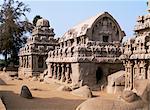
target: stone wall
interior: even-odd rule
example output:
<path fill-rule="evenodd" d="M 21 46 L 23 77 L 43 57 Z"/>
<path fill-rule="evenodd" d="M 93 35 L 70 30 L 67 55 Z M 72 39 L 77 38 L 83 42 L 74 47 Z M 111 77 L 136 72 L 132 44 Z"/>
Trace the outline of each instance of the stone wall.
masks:
<path fill-rule="evenodd" d="M 78 84 L 80 80 L 81 81 L 82 80 L 80 76 L 79 67 L 80 69 L 79 64 L 80 63 L 73 63 L 71 64 L 72 72 L 72 83 L 74 84 Z"/>
<path fill-rule="evenodd" d="M 120 63 L 113 64 L 109 63 L 98 63 L 100 64 L 96 63 L 78 63 L 79 73 L 77 73 L 78 69 L 76 69 L 76 71 L 72 73 L 74 74 L 78 74 L 79 80 L 80 81 L 82 80 L 83 81 L 83 85 L 87 85 L 91 87 L 93 87 L 93 85 L 99 85 L 97 86 L 106 85 L 107 83 L 107 76 L 117 71 L 124 69 L 123 65 Z M 97 77 L 101 77 L 99 78 L 97 80 Z M 97 69 L 101 69 L 101 71 L 99 70 Z M 99 73 L 100 75 L 97 74 Z M 98 82 L 96 81 L 99 80 Z"/>

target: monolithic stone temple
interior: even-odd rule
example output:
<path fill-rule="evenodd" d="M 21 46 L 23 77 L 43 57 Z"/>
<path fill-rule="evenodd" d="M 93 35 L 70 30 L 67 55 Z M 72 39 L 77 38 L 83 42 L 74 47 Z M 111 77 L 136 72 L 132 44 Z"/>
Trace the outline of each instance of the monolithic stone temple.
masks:
<path fill-rule="evenodd" d="M 125 78 L 125 89 L 130 90 L 134 89 L 135 87 L 135 81 L 137 80 L 150 79 L 150 14 L 146 14 L 148 15 L 140 16 L 137 19 L 137 23 L 134 28 L 135 34 L 134 38 L 130 39 L 124 43 L 124 54 L 120 57 L 123 61 L 125 68 L 126 73 Z M 149 7 L 148 11 L 150 11 L 150 2 L 148 3 Z"/>
<path fill-rule="evenodd" d="M 48 57 L 46 61 L 48 68 L 48 73 L 51 78 L 58 80 L 58 82 L 62 83 L 64 82 L 70 84 L 80 84 L 78 83 L 85 85 L 85 84 L 91 87 L 93 87 L 93 85 L 101 85 L 106 83 L 107 76 L 112 73 L 117 71 L 123 69 L 123 66 L 121 62 L 118 58 L 121 54 L 121 48 L 120 48 L 122 40 L 125 35 L 124 31 L 122 31 L 122 30 L 117 22 L 108 12 L 104 12 L 97 15 L 73 27 L 66 32 L 59 40 L 59 48 L 56 49 L 48 53 Z"/>
<path fill-rule="evenodd" d="M 32 36 L 27 39 L 27 42 L 24 47 L 20 49 L 19 56 L 19 74 L 20 76 L 23 75 L 31 76 L 38 75 L 44 71 L 47 68 L 46 65 L 45 61 L 48 55 L 48 53 L 50 50 L 54 50 L 54 49 L 57 44 L 57 40 L 55 38 L 54 40 L 54 35 L 55 35 L 53 31 L 55 30 L 52 28 L 48 28 L 50 27 L 49 22 L 48 20 L 43 19 L 39 19 L 36 24 L 36 26 L 33 30 L 32 32 Z"/>

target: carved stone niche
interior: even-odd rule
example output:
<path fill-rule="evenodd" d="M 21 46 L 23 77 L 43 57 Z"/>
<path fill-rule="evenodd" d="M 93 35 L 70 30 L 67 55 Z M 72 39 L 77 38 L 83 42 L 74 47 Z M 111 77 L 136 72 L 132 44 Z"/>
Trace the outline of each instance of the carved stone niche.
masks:
<path fill-rule="evenodd" d="M 57 55 L 57 50 L 54 50 L 53 53 L 53 55 L 56 59 Z"/>
<path fill-rule="evenodd" d="M 89 41 L 87 44 L 87 48 L 88 47 L 92 46 L 92 42 Z"/>
<path fill-rule="evenodd" d="M 71 47 L 71 57 L 73 57 L 74 53 L 74 47 Z"/>
<path fill-rule="evenodd" d="M 47 37 L 45 36 L 41 36 L 40 39 L 42 42 L 46 42 L 47 41 Z"/>
<path fill-rule="evenodd" d="M 57 49 L 55 55 L 56 53 L 57 58 L 59 54 L 59 49 Z"/>
<path fill-rule="evenodd" d="M 38 46 L 38 50 L 41 52 L 44 52 L 45 50 L 44 46 Z"/>
<path fill-rule="evenodd" d="M 32 52 L 36 52 L 37 50 L 36 46 L 34 45 L 36 44 L 32 44 L 31 46 Z"/>
<path fill-rule="evenodd" d="M 50 50 L 48 53 L 48 58 L 51 58 L 52 54 L 52 52 Z"/>
<path fill-rule="evenodd" d="M 51 51 L 51 55 L 54 59 L 55 55 L 55 51 Z"/>
<path fill-rule="evenodd" d="M 67 42 L 67 47 L 70 47 L 71 46 L 71 42 L 72 41 L 68 40 L 67 40 L 66 44 Z"/>
<path fill-rule="evenodd" d="M 33 42 L 37 42 L 38 40 L 37 36 L 32 36 Z"/>

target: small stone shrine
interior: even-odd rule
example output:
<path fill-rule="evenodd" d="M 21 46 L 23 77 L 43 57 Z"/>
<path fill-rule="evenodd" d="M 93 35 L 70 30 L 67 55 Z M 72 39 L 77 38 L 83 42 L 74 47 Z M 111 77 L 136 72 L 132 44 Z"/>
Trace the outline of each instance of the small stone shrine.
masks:
<path fill-rule="evenodd" d="M 27 42 L 24 47 L 20 49 L 19 56 L 19 76 L 34 76 L 38 75 L 44 71 L 47 67 L 45 61 L 48 55 L 48 52 L 55 49 L 56 44 L 57 46 L 57 41 L 58 40 L 54 39 L 55 32 L 54 34 L 54 29 L 50 27 L 49 21 L 45 19 L 39 19 L 36 24 L 36 26 L 32 31 L 32 36 L 27 39 Z"/>

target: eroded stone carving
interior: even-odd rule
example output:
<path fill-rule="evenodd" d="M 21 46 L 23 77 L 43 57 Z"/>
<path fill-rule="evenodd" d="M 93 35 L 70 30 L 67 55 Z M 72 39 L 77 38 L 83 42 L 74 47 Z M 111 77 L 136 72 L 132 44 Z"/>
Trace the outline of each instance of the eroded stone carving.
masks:
<path fill-rule="evenodd" d="M 150 47 L 149 45 L 150 41 L 149 22 L 150 18 L 149 13 L 148 15 L 140 16 L 137 19 L 137 24 L 135 26 L 135 37 L 131 39 L 130 39 L 124 43 L 124 47 L 123 49 L 124 53 L 119 57 L 123 60 L 124 65 L 126 69 L 125 68 L 126 74 L 126 78 L 125 89 L 129 90 L 133 90 L 135 88 L 134 85 L 134 81 L 139 80 L 149 79 L 149 59 Z"/>
<path fill-rule="evenodd" d="M 49 75 L 52 75 L 52 79 L 57 81 L 57 82 L 69 84 L 74 85 L 78 85 L 81 80 L 83 80 L 82 82 L 88 85 L 96 85 L 96 75 L 98 67 L 101 67 L 103 73 L 98 73 L 101 74 L 106 74 L 101 76 L 103 80 L 103 76 L 104 77 L 106 78 L 109 73 L 109 67 L 113 65 L 115 67 L 111 67 L 115 70 L 120 70 L 123 66 L 118 58 L 121 54 L 121 50 L 120 46 L 121 46 L 122 39 L 124 36 L 123 32 L 119 26 L 112 17 L 109 13 L 105 12 L 96 16 L 91 18 L 93 19 L 86 20 L 86 21 L 79 24 L 70 29 L 59 39 L 59 47 L 48 53 L 48 57 L 46 61 L 47 63 Z M 105 67 L 101 66 L 104 64 L 108 65 Z M 53 64 L 55 66 L 49 66 Z"/>
<path fill-rule="evenodd" d="M 45 60 L 47 57 L 49 51 L 54 50 L 54 49 L 57 44 L 57 40 L 55 39 L 54 38 L 54 29 L 50 28 L 49 27 L 49 21 L 45 19 L 39 19 L 37 22 L 37 23 L 32 32 L 32 36 L 27 39 L 27 42 L 24 47 L 20 49 L 19 54 L 20 64 L 19 71 L 19 75 L 24 74 L 31 76 L 34 75 L 38 75 L 44 71 L 46 69 L 46 65 Z M 39 57 L 41 58 L 39 61 Z M 43 60 L 43 61 L 41 60 L 42 58 Z"/>

